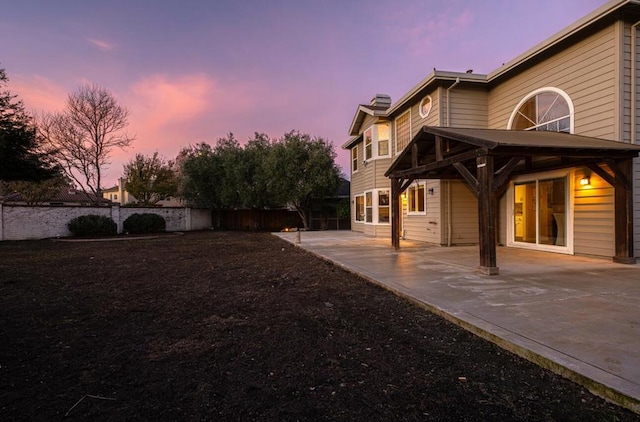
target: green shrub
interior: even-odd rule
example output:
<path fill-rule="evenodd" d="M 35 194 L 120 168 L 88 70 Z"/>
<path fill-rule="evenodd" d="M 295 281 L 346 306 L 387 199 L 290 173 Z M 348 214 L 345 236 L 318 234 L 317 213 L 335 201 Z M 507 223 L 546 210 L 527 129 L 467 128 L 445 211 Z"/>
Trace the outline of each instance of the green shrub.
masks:
<path fill-rule="evenodd" d="M 74 218 L 68 222 L 67 226 L 70 232 L 75 236 L 100 236 L 117 235 L 117 224 L 109 217 L 97 215 L 85 215 Z"/>
<path fill-rule="evenodd" d="M 126 219 L 123 223 L 123 228 L 125 232 L 134 234 L 145 233 L 151 233 L 165 231 L 166 227 L 166 223 L 163 217 L 156 214 L 148 213 L 141 214 L 135 213 Z"/>

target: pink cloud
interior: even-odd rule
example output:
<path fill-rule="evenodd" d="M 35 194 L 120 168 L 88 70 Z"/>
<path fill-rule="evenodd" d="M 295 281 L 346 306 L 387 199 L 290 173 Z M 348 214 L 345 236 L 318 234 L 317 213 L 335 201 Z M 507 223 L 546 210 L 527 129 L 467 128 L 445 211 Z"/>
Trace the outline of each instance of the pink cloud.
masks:
<path fill-rule="evenodd" d="M 9 90 L 18 96 L 23 102 L 28 110 L 39 112 L 40 111 L 55 111 L 60 109 L 64 106 L 68 93 L 66 89 L 61 86 L 56 84 L 49 79 L 38 75 L 27 77 L 19 75 L 10 77 Z"/>
<path fill-rule="evenodd" d="M 93 38 L 88 38 L 87 41 L 94 46 L 103 51 L 112 51 L 115 47 L 116 46 L 104 40 L 97 39 Z"/>

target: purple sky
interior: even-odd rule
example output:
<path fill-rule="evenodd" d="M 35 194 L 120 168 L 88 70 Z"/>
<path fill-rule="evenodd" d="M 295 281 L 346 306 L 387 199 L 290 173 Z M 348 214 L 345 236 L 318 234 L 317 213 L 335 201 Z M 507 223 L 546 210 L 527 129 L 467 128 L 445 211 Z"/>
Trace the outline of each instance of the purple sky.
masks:
<path fill-rule="evenodd" d="M 9 89 L 23 100 L 28 109 L 52 111 L 62 107 L 67 95 L 83 83 L 95 83 L 109 89 L 132 112 L 129 131 L 136 136 L 132 149 L 114 152 L 111 166 L 106 172 L 106 186 L 113 185 L 122 172 L 122 166 L 137 153 L 151 154 L 155 151 L 172 160 L 181 148 L 199 142 L 213 143 L 231 131 L 243 143 L 257 130 L 274 138 L 294 129 L 333 141 L 343 173 L 348 173 L 348 153 L 339 148 L 348 138 L 347 132 L 358 103 L 367 103 L 377 93 L 388 93 L 395 101 L 436 68 L 442 70 L 487 73 L 604 4 L 606 0 L 399 0 L 394 2 L 371 0 L 242 0 L 185 0 L 180 2 L 159 0 L 75 0 L 55 1 L 21 0 L 4 3 L 0 12 L 0 39 L 4 40 L 0 60 L 9 77 Z"/>

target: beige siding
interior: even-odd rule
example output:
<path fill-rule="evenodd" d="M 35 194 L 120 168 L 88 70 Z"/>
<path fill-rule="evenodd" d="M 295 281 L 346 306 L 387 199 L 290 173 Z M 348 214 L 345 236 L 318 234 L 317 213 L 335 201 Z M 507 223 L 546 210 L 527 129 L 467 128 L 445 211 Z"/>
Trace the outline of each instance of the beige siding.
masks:
<path fill-rule="evenodd" d="M 612 78 L 617 69 L 616 34 L 615 25 L 603 29 L 589 37 L 494 87 L 489 94 L 489 108 L 488 127 L 497 129 L 506 128 L 511 114 L 519 101 L 536 89 L 550 86 L 564 90 L 570 97 L 575 107 L 575 133 L 614 140 L 617 128 L 616 117 L 616 78 Z"/>
<path fill-rule="evenodd" d="M 511 220 L 507 214 L 507 195 L 505 194 L 499 199 L 498 206 L 498 245 L 507 245 L 507 225 L 511 224 Z"/>
<path fill-rule="evenodd" d="M 478 211 L 477 198 L 465 182 L 455 180 L 448 182 L 443 182 L 443 197 L 442 218 L 443 222 L 442 235 L 442 244 L 448 244 L 449 240 L 448 230 L 449 226 L 448 220 L 449 216 L 448 205 L 451 204 L 451 245 L 477 244 L 479 238 Z M 450 202 L 448 199 L 449 191 L 451 194 Z M 450 183 L 450 189 L 446 186 Z"/>
<path fill-rule="evenodd" d="M 614 189 L 594 173 L 590 175 L 591 185 L 587 189 L 579 184 L 579 180 L 584 174 L 583 170 L 579 169 L 575 173 L 574 186 L 574 254 L 594 255 L 598 256 L 611 257 L 615 255 L 614 232 Z"/>
<path fill-rule="evenodd" d="M 426 215 L 408 215 L 406 203 L 403 206 L 403 231 L 406 239 L 439 244 L 441 243 L 441 182 L 438 180 L 429 180 L 426 184 L 427 193 L 426 196 Z M 433 194 L 429 194 L 429 189 L 433 189 Z"/>
<path fill-rule="evenodd" d="M 483 89 L 461 88 L 454 88 L 450 93 L 451 109 L 451 127 L 486 128 L 488 117 L 488 97 L 487 92 Z"/>
<path fill-rule="evenodd" d="M 633 205 L 634 213 L 634 229 L 635 227 L 634 236 L 634 257 L 640 257 L 640 158 L 636 158 L 638 159 L 634 159 L 633 181 L 634 195 Z"/>
<path fill-rule="evenodd" d="M 391 164 L 391 158 L 368 160 L 366 166 L 363 162 L 362 153 L 359 158 L 359 170 L 351 175 L 351 223 L 352 231 L 361 232 L 370 236 L 390 236 L 390 228 L 386 225 L 375 225 L 367 224 L 355 220 L 356 215 L 355 204 L 355 196 L 363 195 L 366 190 L 390 188 L 390 179 L 386 178 L 384 174 Z M 358 146 L 361 152 L 364 149 L 362 141 Z"/>
<path fill-rule="evenodd" d="M 437 126 L 439 121 L 439 114 L 440 104 L 438 92 L 437 90 L 428 94 L 432 99 L 432 106 L 429 115 L 425 118 L 421 117 L 419 113 L 419 107 L 422 100 L 426 95 L 419 98 L 417 100 L 411 107 L 411 125 L 412 133 L 411 138 L 413 138 L 420 130 L 424 125 L 433 126 Z"/>

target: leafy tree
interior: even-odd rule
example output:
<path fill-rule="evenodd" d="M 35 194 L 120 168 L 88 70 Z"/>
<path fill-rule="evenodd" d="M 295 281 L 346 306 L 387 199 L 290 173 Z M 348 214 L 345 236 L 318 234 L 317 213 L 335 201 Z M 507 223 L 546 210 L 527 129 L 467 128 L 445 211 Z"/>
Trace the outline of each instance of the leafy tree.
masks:
<path fill-rule="evenodd" d="M 267 179 L 269 183 L 269 190 L 277 202 L 294 206 L 303 221 L 304 229 L 308 229 L 311 204 L 314 199 L 320 199 L 335 194 L 339 184 L 340 172 L 334 160 L 336 156 L 332 144 L 322 138 L 316 137 L 294 131 L 286 134 L 274 144 L 267 160 Z"/>
<path fill-rule="evenodd" d="M 126 182 L 125 189 L 137 199 L 139 204 L 145 206 L 154 205 L 159 201 L 175 195 L 177 191 L 177 179 L 174 170 L 174 163 L 170 161 L 168 162 L 156 152 L 151 156 L 146 156 L 142 154 L 136 154 L 135 158 L 125 165 L 124 169 Z"/>
<path fill-rule="evenodd" d="M 53 198 L 64 188 L 70 186 L 70 180 L 62 174 L 57 175 L 41 181 L 13 181 L 8 183 L 8 187 L 15 192 L 19 192 L 27 205 L 40 205 Z"/>
<path fill-rule="evenodd" d="M 194 146 L 183 149 L 180 154 L 178 159 L 181 163 L 180 170 L 180 174 L 179 195 L 195 206 L 205 208 L 214 209 L 218 209 L 222 207 L 222 202 L 220 198 L 219 185 L 219 180 L 223 172 L 220 158 L 214 152 L 213 148 L 208 143 L 199 143 Z"/>
<path fill-rule="evenodd" d="M 267 135 L 255 132 L 253 139 L 249 140 L 243 149 L 238 171 L 240 184 L 238 185 L 240 202 L 245 206 L 252 209 L 259 209 L 268 208 L 281 205 L 276 200 L 269 190 L 267 167 L 267 159 L 271 151 L 272 143 Z"/>
<path fill-rule="evenodd" d="M 66 106 L 62 112 L 42 115 L 37 125 L 41 135 L 54 155 L 57 162 L 63 167 L 65 174 L 76 182 L 86 194 L 94 194 L 95 202 L 98 205 L 102 194 L 102 172 L 110 164 L 109 157 L 115 148 L 124 149 L 132 144 L 133 138 L 122 132 L 128 126 L 129 111 L 117 101 L 110 91 L 96 85 L 84 85 L 68 96 Z"/>
<path fill-rule="evenodd" d="M 49 158 L 47 154 L 41 151 L 31 116 L 26 113 L 22 101 L 17 101 L 17 96 L 12 94 L 8 90 L 0 92 L 0 180 L 9 181 L 42 181 L 55 176 L 58 170 Z M 0 69 L 0 89 L 9 81 L 4 69 Z"/>

